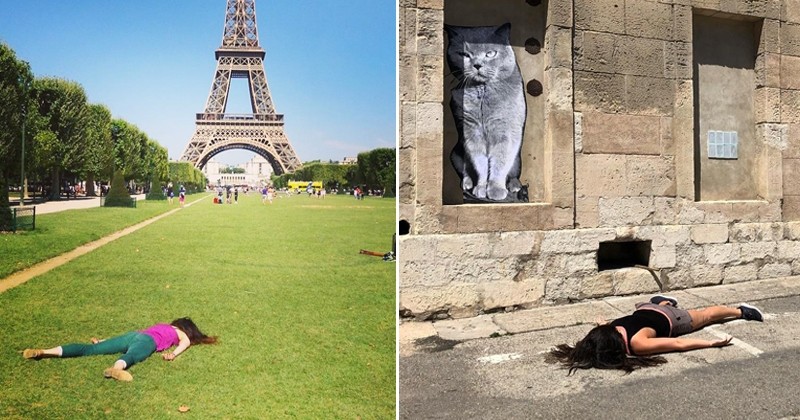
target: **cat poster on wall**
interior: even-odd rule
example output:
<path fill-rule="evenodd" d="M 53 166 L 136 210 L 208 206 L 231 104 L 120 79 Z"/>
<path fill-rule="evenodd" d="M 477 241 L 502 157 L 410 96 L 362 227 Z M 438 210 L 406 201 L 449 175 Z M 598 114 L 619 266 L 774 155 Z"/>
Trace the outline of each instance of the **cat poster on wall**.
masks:
<path fill-rule="evenodd" d="M 499 26 L 478 26 L 472 27 L 444 25 L 448 40 L 446 59 L 457 84 L 451 90 L 450 108 L 454 118 L 458 139 L 450 155 L 450 160 L 461 181 L 464 203 L 499 203 L 528 202 L 527 187 L 520 184 L 521 162 L 520 155 L 527 110 L 524 83 L 510 40 L 511 24 L 506 23 Z"/>

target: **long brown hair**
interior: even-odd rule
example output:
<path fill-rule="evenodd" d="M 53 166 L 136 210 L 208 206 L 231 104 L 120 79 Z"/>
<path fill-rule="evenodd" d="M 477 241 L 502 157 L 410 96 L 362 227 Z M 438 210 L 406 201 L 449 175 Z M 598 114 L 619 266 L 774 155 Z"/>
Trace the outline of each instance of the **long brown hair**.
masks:
<path fill-rule="evenodd" d="M 172 326 L 176 327 L 185 333 L 189 338 L 192 345 L 199 344 L 215 344 L 218 340 L 218 336 L 208 336 L 201 332 L 194 322 L 189 317 L 183 317 L 170 322 Z"/>
<path fill-rule="evenodd" d="M 612 325 L 603 325 L 594 328 L 581 340 L 576 343 L 574 347 L 567 344 L 561 344 L 550 350 L 546 358 L 549 363 L 559 362 L 569 369 L 568 376 L 578 369 L 596 368 L 601 369 L 619 369 L 629 373 L 638 368 L 653 366 L 666 363 L 666 359 L 660 356 L 628 356 L 625 351 L 625 344 L 620 333 Z"/>

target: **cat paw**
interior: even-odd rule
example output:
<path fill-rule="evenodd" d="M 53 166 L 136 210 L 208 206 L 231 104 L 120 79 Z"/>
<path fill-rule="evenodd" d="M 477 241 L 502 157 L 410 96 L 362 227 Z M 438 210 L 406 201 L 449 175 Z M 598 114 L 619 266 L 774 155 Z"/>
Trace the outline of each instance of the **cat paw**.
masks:
<path fill-rule="evenodd" d="M 462 179 L 462 190 L 465 191 L 470 191 L 473 187 L 474 186 L 471 178 L 467 176 Z"/>
<path fill-rule="evenodd" d="M 485 184 L 483 185 L 479 184 L 473 189 L 472 194 L 477 198 L 482 199 L 487 197 L 487 188 Z"/>
<path fill-rule="evenodd" d="M 521 190 L 522 186 L 520 182 L 517 178 L 510 178 L 507 184 L 507 188 L 511 193 L 515 193 Z"/>
<path fill-rule="evenodd" d="M 498 201 L 503 200 L 507 197 L 508 191 L 505 187 L 498 185 L 489 185 L 487 192 L 487 197 L 492 200 Z"/>

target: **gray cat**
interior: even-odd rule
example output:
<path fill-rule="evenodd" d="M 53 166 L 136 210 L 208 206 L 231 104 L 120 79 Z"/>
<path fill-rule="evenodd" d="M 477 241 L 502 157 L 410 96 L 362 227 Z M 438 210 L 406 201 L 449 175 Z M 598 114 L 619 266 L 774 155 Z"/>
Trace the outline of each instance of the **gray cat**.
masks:
<path fill-rule="evenodd" d="M 458 141 L 450 156 L 452 164 L 462 180 L 461 185 L 465 198 L 474 198 L 480 201 L 519 201 L 516 194 L 523 188 L 520 184 L 520 153 L 526 113 L 523 80 L 510 43 L 510 22 L 500 26 L 478 27 L 464 27 L 445 25 L 445 30 L 448 35 L 447 61 L 459 83 L 452 91 L 450 107 L 454 117 L 458 133 Z"/>

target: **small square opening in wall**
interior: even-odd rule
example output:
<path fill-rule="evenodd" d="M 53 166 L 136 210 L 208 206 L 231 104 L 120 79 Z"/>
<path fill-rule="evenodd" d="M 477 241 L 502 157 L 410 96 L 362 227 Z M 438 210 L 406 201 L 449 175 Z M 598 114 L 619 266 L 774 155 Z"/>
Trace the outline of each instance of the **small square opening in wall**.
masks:
<path fill-rule="evenodd" d="M 708 140 L 708 158 L 713 159 L 738 159 L 738 133 L 735 131 L 723 131 L 709 130 L 707 134 Z"/>
<path fill-rule="evenodd" d="M 639 265 L 644 266 L 648 266 L 650 257 L 652 240 L 644 241 L 604 242 L 599 243 L 597 255 L 598 271 L 632 267 Z"/>

